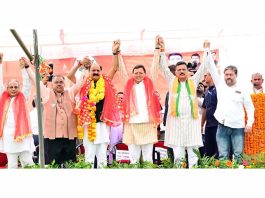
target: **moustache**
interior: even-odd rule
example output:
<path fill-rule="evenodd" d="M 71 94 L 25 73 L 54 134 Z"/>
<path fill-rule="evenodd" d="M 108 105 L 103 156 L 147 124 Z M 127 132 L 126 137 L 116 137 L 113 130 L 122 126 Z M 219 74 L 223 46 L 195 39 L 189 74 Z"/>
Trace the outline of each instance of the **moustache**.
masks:
<path fill-rule="evenodd" d="M 255 87 L 259 85 L 257 83 L 253 83 L 254 88 Z"/>
<path fill-rule="evenodd" d="M 99 74 L 95 73 L 94 72 L 93 76 L 99 76 Z"/>
<path fill-rule="evenodd" d="M 185 75 L 185 73 L 180 73 L 180 75 Z"/>

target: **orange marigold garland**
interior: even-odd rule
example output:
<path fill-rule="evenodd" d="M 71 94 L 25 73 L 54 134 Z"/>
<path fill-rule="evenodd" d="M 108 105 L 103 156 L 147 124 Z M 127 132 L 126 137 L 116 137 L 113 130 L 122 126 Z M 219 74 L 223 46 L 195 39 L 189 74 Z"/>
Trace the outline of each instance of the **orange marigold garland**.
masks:
<path fill-rule="evenodd" d="M 84 132 L 83 125 L 87 123 L 88 125 L 88 137 L 89 141 L 94 141 L 96 138 L 96 113 L 95 115 L 96 109 L 96 103 L 97 103 L 105 97 L 105 82 L 102 76 L 101 75 L 99 79 L 95 84 L 94 81 L 90 78 L 88 79 L 85 84 L 86 93 L 88 93 L 89 97 L 85 96 L 78 101 L 77 105 L 74 111 L 78 116 L 78 120 L 77 133 L 78 139 L 83 139 L 84 137 Z M 81 104 L 82 104 L 82 108 L 80 109 Z"/>
<path fill-rule="evenodd" d="M 255 119 L 252 128 L 252 132 L 250 133 L 246 133 L 245 136 L 245 143 L 244 152 L 249 155 L 253 155 L 258 153 L 260 152 L 264 152 L 265 154 L 265 95 L 264 93 L 260 93 L 258 94 L 252 94 L 251 96 L 255 110 L 254 117 Z"/>

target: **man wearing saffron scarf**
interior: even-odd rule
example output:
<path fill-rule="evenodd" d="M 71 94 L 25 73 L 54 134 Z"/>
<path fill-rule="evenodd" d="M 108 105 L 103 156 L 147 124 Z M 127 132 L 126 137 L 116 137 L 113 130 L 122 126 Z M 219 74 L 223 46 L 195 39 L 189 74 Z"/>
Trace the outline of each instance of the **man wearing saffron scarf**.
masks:
<path fill-rule="evenodd" d="M 26 98 L 23 92 L 20 91 L 20 85 L 19 81 L 15 79 L 8 80 L 6 91 L 0 90 L 0 152 L 6 153 L 8 160 L 8 168 L 18 168 L 18 159 L 19 157 L 22 167 L 25 167 L 25 165 L 33 165 L 34 163 L 32 158 L 35 148 L 34 144 L 31 130 L 29 112 L 27 106 Z M 25 68 L 21 65 L 22 59 L 20 59 L 20 66 L 22 70 L 23 76 L 29 78 L 29 77 L 24 75 L 29 67 L 28 64 Z M 2 76 L 2 66 L 0 61 L 1 88 L 3 87 Z M 23 79 L 23 84 L 26 88 L 26 79 Z M 24 91 L 27 89 L 23 89 Z"/>
<path fill-rule="evenodd" d="M 166 58 L 165 52 L 165 46 L 163 38 L 157 35 L 156 40 L 156 45 L 155 56 L 159 56 L 160 51 L 160 68 L 164 74 L 169 84 L 169 108 L 167 120 L 165 139 L 165 145 L 169 147 L 173 148 L 174 154 L 174 159 L 175 163 L 181 163 L 185 158 L 185 149 L 187 149 L 188 156 L 188 160 L 189 168 L 197 164 L 198 158 L 193 150 L 203 146 L 201 131 L 201 121 L 198 114 L 198 104 L 196 92 L 196 88 L 203 77 L 205 70 L 204 65 L 201 65 L 196 73 L 190 78 L 186 62 L 178 62 L 176 65 L 175 76 L 171 73 L 168 67 L 169 64 Z"/>
<path fill-rule="evenodd" d="M 85 83 L 81 90 L 79 94 L 79 100 L 77 103 L 75 111 L 78 115 L 78 139 L 83 139 L 83 143 L 85 150 L 85 161 L 90 163 L 94 163 L 95 155 L 97 158 L 97 164 L 99 168 L 103 167 L 107 165 L 107 147 L 110 140 L 110 126 L 118 126 L 121 122 L 121 118 L 118 107 L 118 99 L 113 85 L 111 81 L 113 78 L 117 70 L 114 66 L 111 68 L 107 75 L 102 75 L 102 67 L 96 63 L 92 63 L 88 68 L 88 77 L 85 78 Z M 69 79 L 73 79 L 74 72 L 77 71 L 76 66 L 69 72 L 72 75 L 68 75 Z M 113 46 L 113 53 L 117 53 L 117 41 L 114 41 Z"/>
<path fill-rule="evenodd" d="M 156 74 L 152 72 L 152 66 L 151 69 L 151 79 L 146 74 L 146 68 L 142 65 L 136 65 L 133 69 L 131 78 L 128 77 L 123 60 L 121 55 L 118 55 L 118 63 L 121 74 L 126 83 L 125 86 L 123 108 L 123 118 L 124 126 L 123 143 L 127 144 L 129 149 L 130 155 L 130 160 L 132 164 L 137 163 L 140 159 L 141 153 L 142 151 L 143 161 L 153 162 L 152 161 L 153 144 L 158 141 L 157 134 L 157 127 L 161 122 L 160 115 L 161 107 L 159 101 L 159 97 L 156 93 L 154 88 L 153 79 Z"/>
<path fill-rule="evenodd" d="M 42 82 L 40 83 L 42 103 L 43 104 L 44 136 L 45 153 L 48 155 L 45 159 L 45 163 L 48 164 L 54 161 L 57 164 L 62 165 L 67 161 L 76 161 L 76 145 L 77 129 L 76 131 L 77 122 L 76 115 L 73 113 L 75 105 L 75 97 L 78 93 L 82 86 L 84 81 L 83 80 L 79 81 L 74 85 L 68 88 L 65 88 L 65 79 L 63 75 L 58 75 L 54 74 L 52 80 L 52 88 L 47 88 Z M 27 71 L 32 81 L 35 81 L 34 73 L 30 68 Z"/>

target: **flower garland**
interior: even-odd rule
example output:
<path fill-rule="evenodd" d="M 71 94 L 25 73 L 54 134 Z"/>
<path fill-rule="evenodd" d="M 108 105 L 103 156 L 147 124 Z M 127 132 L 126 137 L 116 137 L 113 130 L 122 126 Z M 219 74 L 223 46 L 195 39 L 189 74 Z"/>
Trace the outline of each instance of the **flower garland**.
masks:
<path fill-rule="evenodd" d="M 94 141 L 96 138 L 96 113 L 95 115 L 96 109 L 96 103 L 97 103 L 105 97 L 105 82 L 103 77 L 102 74 L 96 83 L 95 83 L 93 79 L 91 78 L 88 79 L 85 84 L 86 93 L 88 93 L 88 97 L 86 96 L 80 99 L 80 100 L 75 109 L 75 113 L 79 115 L 78 117 L 78 121 L 77 132 L 78 139 L 83 139 L 84 133 L 83 128 L 82 126 L 86 123 L 88 123 L 88 137 L 89 141 Z M 83 108 L 80 109 L 81 103 Z"/>
<path fill-rule="evenodd" d="M 89 104 L 88 109 L 90 111 L 89 116 L 91 119 L 91 121 L 88 126 L 88 138 L 90 141 L 94 141 L 96 138 L 96 113 L 95 115 L 96 109 L 96 103 L 97 103 L 105 97 L 105 82 L 102 76 L 102 74 L 99 79 L 96 83 L 96 87 L 94 81 L 95 80 L 90 79 L 91 83 L 89 94 L 89 101 L 91 101 L 87 104 Z"/>
<path fill-rule="evenodd" d="M 251 96 L 255 109 L 254 118 L 254 122 L 252 128 L 252 132 L 250 133 L 246 133 L 245 136 L 245 143 L 244 152 L 249 155 L 252 155 L 261 152 L 265 152 L 265 95 L 264 93 L 260 93 L 258 94 L 252 94 Z"/>

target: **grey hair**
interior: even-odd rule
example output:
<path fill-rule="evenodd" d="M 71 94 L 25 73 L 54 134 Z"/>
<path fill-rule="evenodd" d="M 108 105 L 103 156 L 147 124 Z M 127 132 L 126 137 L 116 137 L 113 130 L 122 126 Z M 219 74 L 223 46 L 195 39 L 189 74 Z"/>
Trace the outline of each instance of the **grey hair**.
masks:
<path fill-rule="evenodd" d="M 237 75 L 238 74 L 238 70 L 236 66 L 230 65 L 228 66 L 224 69 L 224 73 L 228 70 L 230 70 L 235 71 L 233 72 Z"/>
<path fill-rule="evenodd" d="M 262 80 L 263 78 L 261 73 L 253 73 L 252 75 L 252 79 L 254 76 L 258 76 L 261 77 Z"/>
<path fill-rule="evenodd" d="M 20 88 L 20 82 L 16 79 L 10 79 L 7 83 L 7 87 L 9 87 L 9 84 L 13 82 L 16 82 Z"/>

